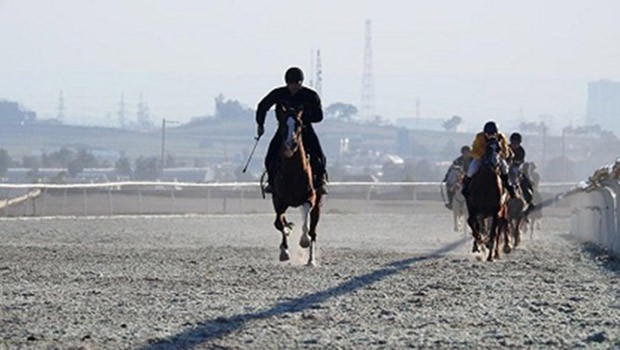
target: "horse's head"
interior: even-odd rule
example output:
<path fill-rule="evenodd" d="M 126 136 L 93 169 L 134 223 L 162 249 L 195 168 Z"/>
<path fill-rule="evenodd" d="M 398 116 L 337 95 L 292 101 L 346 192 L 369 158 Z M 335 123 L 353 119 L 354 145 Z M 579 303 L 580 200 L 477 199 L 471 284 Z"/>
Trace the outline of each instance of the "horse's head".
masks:
<path fill-rule="evenodd" d="M 298 149 L 301 143 L 301 134 L 303 125 L 302 120 L 303 109 L 299 108 L 295 108 L 288 106 L 281 106 L 278 111 L 277 115 L 279 124 L 278 132 L 283 140 L 282 144 L 284 149 L 284 157 L 290 158 Z"/>
<path fill-rule="evenodd" d="M 491 138 L 486 141 L 485 153 L 482 158 L 482 163 L 490 168 L 495 169 L 498 167 L 500 160 L 500 146 L 498 140 L 495 138 Z"/>

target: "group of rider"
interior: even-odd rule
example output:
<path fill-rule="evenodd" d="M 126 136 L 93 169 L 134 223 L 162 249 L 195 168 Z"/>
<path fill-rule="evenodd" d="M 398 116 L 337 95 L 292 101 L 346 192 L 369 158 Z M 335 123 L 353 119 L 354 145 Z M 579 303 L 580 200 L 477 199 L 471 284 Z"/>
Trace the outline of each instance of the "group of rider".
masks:
<path fill-rule="evenodd" d="M 533 193 L 533 189 L 532 184 L 528 176 L 523 172 L 522 167 L 525 162 L 525 149 L 521 146 L 522 140 L 521 134 L 517 132 L 512 133 L 508 142 L 505 135 L 498 130 L 497 124 L 493 121 L 490 121 L 485 124 L 482 132 L 478 133 L 475 137 L 472 148 L 464 145 L 461 149 L 461 155 L 453 161 L 451 167 L 458 167 L 464 170 L 466 174 L 463 178 L 462 183 L 462 193 L 466 198 L 469 194 L 469 186 L 472 178 L 478 171 L 480 167 L 482 158 L 486 150 L 487 141 L 495 140 L 499 146 L 499 153 L 500 157 L 498 166 L 503 187 L 506 189 L 511 198 L 516 197 L 515 187 L 519 187 L 523 197 L 528 204 L 528 211 L 534 210 L 536 206 L 532 203 Z M 447 207 L 451 208 L 454 192 L 448 191 L 448 200 Z M 449 173 L 446 173 L 443 182 L 447 182 Z"/>
<path fill-rule="evenodd" d="M 264 125 L 267 112 L 272 106 L 276 104 L 276 112 L 284 107 L 292 106 L 303 110 L 302 121 L 303 125 L 302 136 L 306 150 L 310 157 L 310 162 L 314 177 L 314 189 L 323 194 L 327 194 L 326 183 L 327 178 L 326 167 L 326 159 L 312 124 L 323 121 L 323 114 L 319 95 L 314 91 L 302 85 L 304 78 L 302 70 L 297 67 L 291 67 L 285 73 L 285 86 L 274 89 L 259 102 L 256 113 L 257 133 L 259 139 L 264 133 Z M 527 176 L 519 176 L 525 157 L 525 151 L 521 145 L 522 139 L 521 135 L 515 131 L 510 137 L 510 143 L 507 142 L 505 135 L 500 132 L 495 122 L 489 121 L 484 126 L 483 131 L 476 135 L 472 148 L 465 146 L 461 150 L 461 156 L 454 160 L 453 165 L 462 167 L 466 173 L 462 183 L 462 193 L 466 198 L 469 193 L 469 183 L 480 167 L 481 159 L 485 152 L 487 142 L 494 139 L 499 145 L 500 160 L 499 165 L 501 182 L 511 197 L 515 197 L 515 185 L 520 186 L 524 198 L 528 204 L 528 212 L 535 208 L 532 202 L 532 185 Z M 265 166 L 268 176 L 268 183 L 264 192 L 273 192 L 275 174 L 278 160 L 277 153 L 281 146 L 281 140 L 275 133 L 270 143 L 265 160 Z M 449 193 L 449 206 L 455 193 Z"/>

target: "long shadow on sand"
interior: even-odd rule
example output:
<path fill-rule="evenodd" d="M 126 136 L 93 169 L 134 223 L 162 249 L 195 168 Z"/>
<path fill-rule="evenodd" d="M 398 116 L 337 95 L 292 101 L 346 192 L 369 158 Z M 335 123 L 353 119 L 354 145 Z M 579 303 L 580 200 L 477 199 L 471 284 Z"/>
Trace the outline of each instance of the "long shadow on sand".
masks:
<path fill-rule="evenodd" d="M 181 349 L 191 349 L 204 342 L 222 337 L 241 328 L 247 323 L 251 321 L 271 318 L 283 314 L 300 312 L 308 309 L 329 299 L 350 293 L 354 291 L 368 286 L 408 268 L 415 263 L 439 257 L 459 247 L 468 241 L 468 236 L 434 251 L 427 255 L 395 261 L 376 271 L 355 277 L 339 285 L 329 289 L 279 303 L 270 308 L 260 312 L 234 315 L 227 318 L 221 317 L 206 321 L 199 325 L 181 332 L 159 341 L 143 346 L 140 350 Z"/>

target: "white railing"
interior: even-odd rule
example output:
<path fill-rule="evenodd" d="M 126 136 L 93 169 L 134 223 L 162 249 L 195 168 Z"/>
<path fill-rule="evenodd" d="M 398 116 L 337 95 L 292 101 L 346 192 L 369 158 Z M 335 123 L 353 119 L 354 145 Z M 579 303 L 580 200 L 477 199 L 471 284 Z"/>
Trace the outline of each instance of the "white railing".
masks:
<path fill-rule="evenodd" d="M 163 213 L 244 213 L 270 210 L 269 204 L 259 200 L 261 196 L 259 182 L 203 183 L 142 181 L 144 182 L 119 182 L 76 184 L 12 184 L 0 183 L 0 215 L 9 216 L 90 215 L 101 215 Z M 441 182 L 330 182 L 329 186 L 330 194 L 327 198 L 331 201 L 341 199 L 363 201 L 377 200 L 408 201 L 415 203 L 421 200 L 442 200 L 440 193 Z M 574 187 L 576 183 L 543 183 L 538 187 L 541 192 L 554 195 Z"/>
<path fill-rule="evenodd" d="M 571 225 L 570 230 L 571 234 L 583 240 L 591 242 L 611 251 L 620 257 L 620 158 L 615 163 L 599 168 L 587 180 L 580 184 L 571 195 Z"/>

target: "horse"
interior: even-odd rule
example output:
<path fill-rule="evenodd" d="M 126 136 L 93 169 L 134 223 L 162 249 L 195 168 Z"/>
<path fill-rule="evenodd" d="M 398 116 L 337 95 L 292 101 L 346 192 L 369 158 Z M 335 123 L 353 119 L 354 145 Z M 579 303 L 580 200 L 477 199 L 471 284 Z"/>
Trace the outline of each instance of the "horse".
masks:
<path fill-rule="evenodd" d="M 448 190 L 453 193 L 451 207 L 453 215 L 454 231 L 458 232 L 462 229 L 464 234 L 466 234 L 466 221 L 465 217 L 467 214 L 466 200 L 461 192 L 462 186 L 462 181 L 465 174 L 464 168 L 462 166 L 452 165 L 449 170 L 448 177 L 447 176 L 446 186 Z"/>
<path fill-rule="evenodd" d="M 313 173 L 303 144 L 302 133 L 303 124 L 302 119 L 303 110 L 282 105 L 277 111 L 278 123 L 278 137 L 282 140 L 278 155 L 278 161 L 275 167 L 274 189 L 272 195 L 272 200 L 276 216 L 274 226 L 282 233 L 279 261 L 286 261 L 290 259 L 287 238 L 292 230 L 293 223 L 286 220 L 285 213 L 289 207 L 302 207 L 303 224 L 301 237 L 299 243 L 301 247 L 309 249 L 309 258 L 307 263 L 310 267 L 316 265 L 315 259 L 316 239 L 316 229 L 320 216 L 320 207 L 322 195 L 316 192 L 313 183 Z"/>
<path fill-rule="evenodd" d="M 467 222 L 472 230 L 474 241 L 472 251 L 475 253 L 480 251 L 479 247 L 483 242 L 483 231 L 485 231 L 486 226 L 490 226 L 488 232 L 487 247 L 489 251 L 487 259 L 489 261 L 499 258 L 499 247 L 500 230 L 497 229 L 500 222 L 500 218 L 504 217 L 505 213 L 503 209 L 504 199 L 503 186 L 498 174 L 500 163 L 500 149 L 499 144 L 495 138 L 487 141 L 485 153 L 481 159 L 481 164 L 477 174 L 473 176 L 469 185 L 470 189 L 467 199 L 467 207 L 469 214 Z M 487 225 L 487 217 L 491 224 Z"/>

